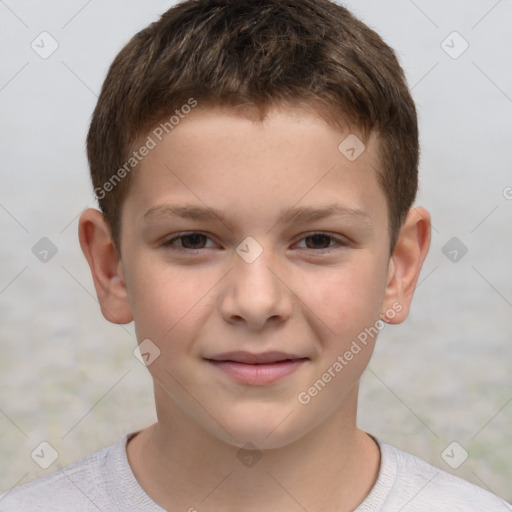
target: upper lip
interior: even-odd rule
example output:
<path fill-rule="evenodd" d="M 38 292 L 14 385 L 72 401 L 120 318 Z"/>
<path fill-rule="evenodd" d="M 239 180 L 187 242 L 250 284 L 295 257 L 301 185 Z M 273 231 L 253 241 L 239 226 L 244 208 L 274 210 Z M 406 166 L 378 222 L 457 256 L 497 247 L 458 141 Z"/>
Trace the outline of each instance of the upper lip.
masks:
<path fill-rule="evenodd" d="M 250 364 L 257 364 L 274 363 L 287 360 L 307 359 L 306 357 L 277 351 L 272 351 L 261 353 L 253 353 L 245 351 L 233 351 L 219 354 L 206 358 L 206 359 L 214 361 L 223 362 L 229 361 Z"/>

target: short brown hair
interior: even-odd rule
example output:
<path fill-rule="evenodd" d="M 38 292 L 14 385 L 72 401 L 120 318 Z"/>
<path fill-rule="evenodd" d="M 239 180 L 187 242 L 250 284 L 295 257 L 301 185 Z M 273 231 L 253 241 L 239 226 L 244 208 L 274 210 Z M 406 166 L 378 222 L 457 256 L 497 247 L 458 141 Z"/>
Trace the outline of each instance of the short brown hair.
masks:
<path fill-rule="evenodd" d="M 202 106 L 236 107 L 259 115 L 262 120 L 272 106 L 311 105 L 331 125 L 357 128 L 365 139 L 372 130 L 378 135 L 381 166 L 379 180 L 387 198 L 391 249 L 395 246 L 399 229 L 416 196 L 419 154 L 416 109 L 394 51 L 371 29 L 352 15 L 347 9 L 328 0 L 186 0 L 172 7 L 156 21 L 135 35 L 117 55 L 110 67 L 94 112 L 87 138 L 87 151 L 94 189 L 117 250 L 121 255 L 120 210 L 131 181 L 131 170 L 137 163 L 130 155 L 137 141 L 146 136 L 153 127 L 192 100 Z"/>

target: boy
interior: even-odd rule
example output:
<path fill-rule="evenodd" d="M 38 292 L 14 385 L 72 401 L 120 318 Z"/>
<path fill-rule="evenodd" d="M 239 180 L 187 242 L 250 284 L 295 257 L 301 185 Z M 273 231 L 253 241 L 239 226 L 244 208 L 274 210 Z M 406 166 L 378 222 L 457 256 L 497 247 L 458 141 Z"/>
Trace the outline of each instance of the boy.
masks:
<path fill-rule="evenodd" d="M 134 323 L 141 352 L 153 380 L 158 423 L 123 437 L 117 443 L 48 476 L 15 489 L 0 497 L 0 511 L 286 511 L 484 511 L 512 509 L 497 497 L 374 438 L 356 427 L 358 385 L 384 322 L 396 324 L 405 320 L 430 240 L 430 216 L 424 208 L 412 208 L 417 188 L 418 138 L 415 107 L 393 51 L 372 31 L 339 6 L 326 0 L 188 0 L 168 10 L 161 19 L 133 37 L 112 63 L 93 116 L 87 142 L 92 180 L 102 213 L 91 208 L 80 215 L 79 241 L 90 267 L 103 316 L 113 323 Z"/>

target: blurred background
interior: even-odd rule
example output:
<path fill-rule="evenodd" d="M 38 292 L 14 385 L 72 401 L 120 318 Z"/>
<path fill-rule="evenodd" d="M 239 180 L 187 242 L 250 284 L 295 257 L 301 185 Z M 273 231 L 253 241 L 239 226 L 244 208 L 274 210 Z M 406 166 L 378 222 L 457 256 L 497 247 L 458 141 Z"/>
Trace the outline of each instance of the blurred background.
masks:
<path fill-rule="evenodd" d="M 377 437 L 512 501 L 512 354 L 512 52 L 512 1 L 508 0 L 358 0 L 343 3 L 396 49 L 418 107 L 422 150 L 418 202 L 432 213 L 433 238 L 408 319 L 401 325 L 384 327 L 372 361 L 361 381 L 359 425 Z M 137 430 L 155 421 L 151 379 L 146 369 L 132 354 L 136 344 L 133 326 L 110 325 L 101 315 L 88 266 L 77 239 L 78 216 L 85 208 L 96 205 L 88 173 L 84 144 L 89 122 L 107 69 L 114 57 L 133 34 L 158 18 L 173 2 L 161 0 L 51 0 L 43 3 L 32 0 L 0 0 L 0 227 L 3 241 L 0 248 L 0 492 L 51 472 L 116 441 L 124 433 Z M 46 441 L 58 457 L 47 469 L 37 458 Z"/>

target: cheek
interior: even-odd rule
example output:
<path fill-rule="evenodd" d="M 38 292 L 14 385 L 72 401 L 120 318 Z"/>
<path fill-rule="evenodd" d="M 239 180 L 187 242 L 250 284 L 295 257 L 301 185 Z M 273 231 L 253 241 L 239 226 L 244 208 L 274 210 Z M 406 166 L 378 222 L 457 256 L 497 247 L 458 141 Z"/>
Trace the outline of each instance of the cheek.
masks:
<path fill-rule="evenodd" d="M 380 315 L 384 294 L 383 278 L 376 266 L 367 264 L 362 258 L 360 264 L 343 267 L 336 269 L 328 269 L 314 275 L 302 274 L 301 278 L 302 284 L 300 289 L 304 304 L 318 323 L 322 324 L 327 328 L 326 332 L 337 340 L 349 341 L 352 337 L 357 336 L 361 330 L 368 326 L 373 325 Z"/>
<path fill-rule="evenodd" d="M 166 265 L 141 265 L 135 275 L 130 292 L 133 298 L 132 307 L 138 341 L 149 338 L 163 350 L 172 351 L 194 334 L 194 326 L 200 325 L 202 317 L 211 299 L 208 293 L 214 283 L 208 284 L 213 278 L 208 278 L 202 273 L 195 271 L 170 268 Z"/>

